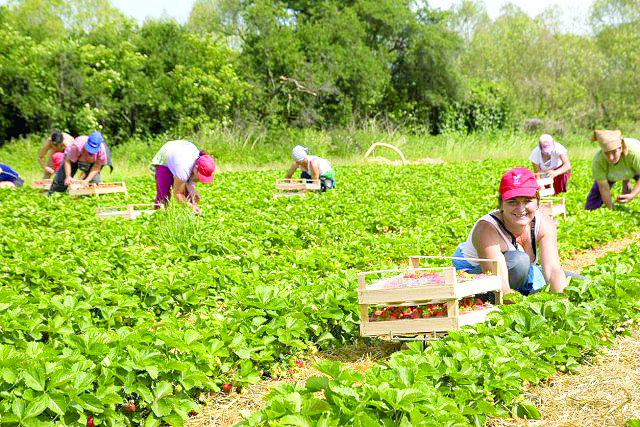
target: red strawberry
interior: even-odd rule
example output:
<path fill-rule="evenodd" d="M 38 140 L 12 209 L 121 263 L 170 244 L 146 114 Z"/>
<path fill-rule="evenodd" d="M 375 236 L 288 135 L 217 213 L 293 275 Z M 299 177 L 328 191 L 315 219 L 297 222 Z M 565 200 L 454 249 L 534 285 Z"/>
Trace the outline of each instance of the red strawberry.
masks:
<path fill-rule="evenodd" d="M 222 387 L 223 392 L 228 393 L 230 393 L 232 389 L 232 385 L 228 383 L 224 383 Z"/>
<path fill-rule="evenodd" d="M 295 362 L 297 366 L 301 368 L 304 367 L 304 361 L 300 360 L 298 360 Z"/>
<path fill-rule="evenodd" d="M 93 417 L 89 417 L 87 420 L 86 425 L 88 427 L 94 427 L 94 421 Z"/>
<path fill-rule="evenodd" d="M 124 411 L 135 412 L 136 408 L 136 407 L 135 403 L 131 403 L 131 404 L 123 406 Z"/>

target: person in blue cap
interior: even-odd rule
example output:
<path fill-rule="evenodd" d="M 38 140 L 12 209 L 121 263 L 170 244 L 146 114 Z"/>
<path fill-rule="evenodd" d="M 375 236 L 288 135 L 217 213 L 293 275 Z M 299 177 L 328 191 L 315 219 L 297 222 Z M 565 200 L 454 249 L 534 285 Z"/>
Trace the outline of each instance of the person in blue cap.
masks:
<path fill-rule="evenodd" d="M 100 132 L 92 132 L 87 136 L 83 135 L 76 138 L 65 150 L 65 156 L 63 166 L 59 168 L 50 187 L 49 194 L 53 192 L 63 192 L 67 190 L 68 185 L 75 181 L 73 178 L 78 169 L 82 170 L 85 174 L 81 182 L 87 185 L 91 182 L 100 182 L 100 172 L 102 167 L 108 163 L 108 150 L 103 142 L 103 138 Z"/>
<path fill-rule="evenodd" d="M 23 180 L 19 177 L 18 173 L 14 171 L 10 168 L 4 164 L 0 164 L 0 188 L 10 188 L 21 187 L 23 184 Z"/>

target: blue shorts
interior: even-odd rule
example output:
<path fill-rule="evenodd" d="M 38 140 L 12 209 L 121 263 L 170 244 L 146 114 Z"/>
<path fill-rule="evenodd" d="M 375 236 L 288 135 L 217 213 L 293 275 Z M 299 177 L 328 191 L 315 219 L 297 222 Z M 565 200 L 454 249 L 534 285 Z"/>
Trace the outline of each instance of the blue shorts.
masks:
<path fill-rule="evenodd" d="M 528 295 L 539 292 L 547 285 L 541 269 L 539 265 L 532 264 L 529 269 L 527 281 L 524 287 L 517 288 L 513 288 L 524 295 Z M 472 274 L 479 274 L 483 272 L 479 265 L 474 265 L 465 260 L 452 259 L 452 265 L 458 270 L 462 270 Z M 462 249 L 465 244 L 465 242 L 458 245 L 452 256 L 455 257 L 464 257 Z"/>

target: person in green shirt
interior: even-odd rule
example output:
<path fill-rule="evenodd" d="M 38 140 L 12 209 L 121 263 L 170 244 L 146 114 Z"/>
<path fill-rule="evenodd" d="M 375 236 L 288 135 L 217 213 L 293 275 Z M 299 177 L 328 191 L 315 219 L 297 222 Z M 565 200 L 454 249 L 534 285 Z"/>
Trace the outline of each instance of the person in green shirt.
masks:
<path fill-rule="evenodd" d="M 612 210 L 613 206 L 611 194 L 611 189 L 616 181 L 622 181 L 622 193 L 615 198 L 618 203 L 627 203 L 640 193 L 640 141 L 632 138 L 623 138 L 620 130 L 595 130 L 593 136 L 593 141 L 598 141 L 601 150 L 597 152 L 592 161 L 592 175 L 595 182 L 587 198 L 585 210 L 594 210 L 604 205 Z M 633 177 L 635 184 L 631 189 L 630 181 Z"/>

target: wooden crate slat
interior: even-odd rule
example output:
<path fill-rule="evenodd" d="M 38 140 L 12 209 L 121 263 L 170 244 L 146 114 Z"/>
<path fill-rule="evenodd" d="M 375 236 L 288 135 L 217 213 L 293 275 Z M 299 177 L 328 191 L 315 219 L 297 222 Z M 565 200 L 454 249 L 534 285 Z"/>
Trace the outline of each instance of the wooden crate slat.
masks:
<path fill-rule="evenodd" d="M 422 302 L 455 298 L 455 289 L 451 286 L 428 286 L 430 287 L 410 288 L 380 289 L 372 290 L 358 290 L 359 304 L 375 305 L 382 304 L 390 305 L 394 303 L 400 303 L 405 301 L 416 302 Z"/>
<path fill-rule="evenodd" d="M 52 183 L 52 179 L 41 179 L 39 180 L 33 180 L 31 186 L 32 188 L 37 189 L 45 190 L 49 190 Z"/>
<path fill-rule="evenodd" d="M 290 197 L 304 194 L 309 191 L 321 191 L 321 185 L 319 180 L 313 181 L 305 179 L 286 179 L 280 178 L 276 180 L 275 187 L 274 198 L 283 197 Z"/>
<path fill-rule="evenodd" d="M 125 206 L 111 206 L 107 207 L 105 206 L 96 208 L 96 217 L 101 218 L 109 218 L 120 217 L 128 219 L 134 219 L 143 214 L 154 214 L 156 211 L 151 204 L 130 204 Z"/>
<path fill-rule="evenodd" d="M 127 196 L 128 194 L 125 182 L 115 182 L 113 183 L 109 183 L 91 184 L 88 186 L 81 186 L 77 184 L 73 184 L 69 185 L 69 194 L 73 196 L 88 195 L 95 195 L 115 193 L 125 193 Z"/>

